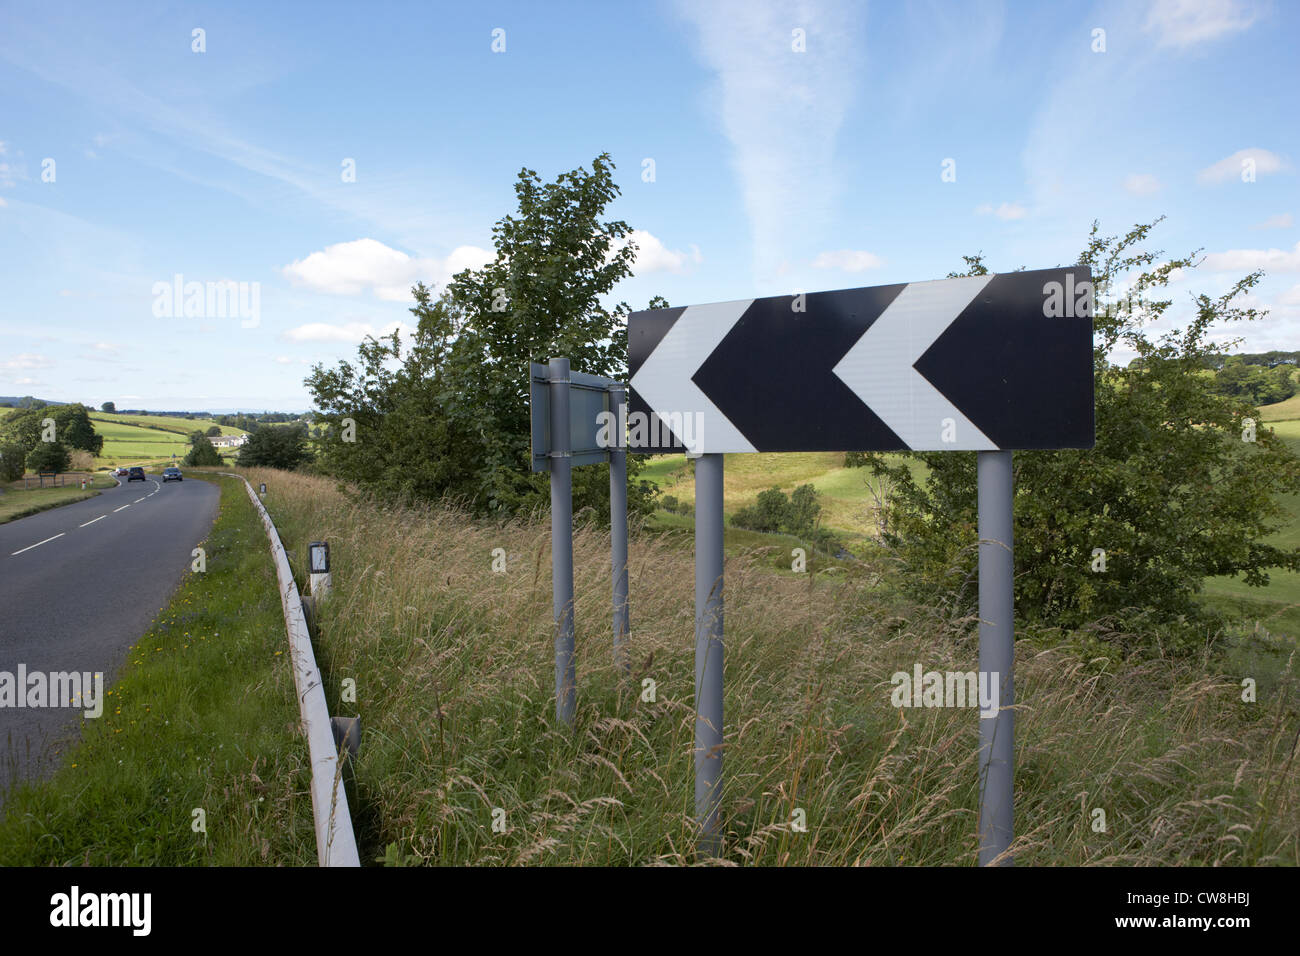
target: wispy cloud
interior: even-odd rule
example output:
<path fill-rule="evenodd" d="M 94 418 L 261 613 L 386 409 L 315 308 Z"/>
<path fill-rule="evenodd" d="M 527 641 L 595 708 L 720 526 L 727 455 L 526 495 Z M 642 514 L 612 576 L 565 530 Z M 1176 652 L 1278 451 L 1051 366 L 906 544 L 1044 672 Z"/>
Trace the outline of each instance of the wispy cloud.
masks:
<path fill-rule="evenodd" d="M 1270 217 L 1262 222 L 1252 225 L 1251 229 L 1291 228 L 1293 225 L 1293 216 L 1289 213 L 1282 213 Z"/>
<path fill-rule="evenodd" d="M 829 216 L 836 189 L 832 174 L 835 141 L 852 100 L 862 61 L 862 46 L 858 41 L 860 8 L 852 4 L 835 6 L 810 0 L 786 5 L 760 5 L 741 0 L 702 3 L 697 0 L 678 0 L 679 14 L 696 28 L 699 57 L 717 75 L 717 104 L 723 132 L 732 145 L 733 159 L 751 228 L 755 269 L 761 282 L 773 279 L 797 238 L 814 233 Z M 797 30 L 802 32 L 804 52 L 798 52 Z"/>
<path fill-rule="evenodd" d="M 1183 49 L 1214 40 L 1226 35 L 1247 30 L 1259 18 L 1256 6 L 1246 0 L 1154 0 L 1143 29 L 1155 35 L 1158 46 L 1169 46 Z"/>
<path fill-rule="evenodd" d="M 1198 180 L 1201 184 L 1222 182 L 1240 176 L 1249 163 L 1253 163 L 1255 175 L 1276 173 L 1290 168 L 1288 163 L 1281 157 L 1267 150 L 1258 148 L 1250 148 L 1240 150 L 1202 170 L 1198 174 Z"/>
<path fill-rule="evenodd" d="M 996 207 L 989 203 L 985 203 L 976 207 L 975 211 L 977 215 L 987 215 L 992 214 L 1002 220 L 1007 221 L 1023 219 L 1027 216 L 1027 209 L 1018 202 L 1003 202 Z"/>
<path fill-rule="evenodd" d="M 1204 268 L 1209 271 L 1247 272 L 1257 270 L 1263 270 L 1269 273 L 1280 272 L 1300 272 L 1300 242 L 1297 242 L 1294 248 L 1289 251 L 1274 248 L 1266 249 L 1234 249 L 1219 253 L 1208 254 L 1204 261 Z"/>
<path fill-rule="evenodd" d="M 1154 194 L 1161 189 L 1162 185 L 1154 175 L 1133 173 L 1127 176 L 1123 184 L 1126 191 L 1133 195 L 1142 196 Z"/>
<path fill-rule="evenodd" d="M 361 342 L 368 336 L 376 338 L 398 331 L 405 341 L 415 334 L 415 328 L 403 322 L 397 321 L 384 326 L 376 326 L 370 323 L 352 322 L 339 324 L 323 323 L 308 323 L 285 331 L 282 336 L 285 340 L 300 343 L 330 343 L 353 344 Z"/>
<path fill-rule="evenodd" d="M 882 258 L 873 253 L 863 250 L 845 250 L 821 252 L 811 263 L 813 268 L 822 269 L 833 269 L 850 272 L 857 272 L 881 267 L 885 264 Z"/>

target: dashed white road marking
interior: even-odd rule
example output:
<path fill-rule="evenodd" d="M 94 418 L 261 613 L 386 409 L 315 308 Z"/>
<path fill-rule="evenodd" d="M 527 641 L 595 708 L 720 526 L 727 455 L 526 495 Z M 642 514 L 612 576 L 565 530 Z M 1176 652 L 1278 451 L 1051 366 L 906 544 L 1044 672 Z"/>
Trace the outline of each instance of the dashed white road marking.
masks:
<path fill-rule="evenodd" d="M 83 524 L 79 525 L 79 528 L 83 528 L 100 520 L 108 516 L 106 515 L 102 515 Z"/>
<path fill-rule="evenodd" d="M 116 509 L 114 509 L 114 513 L 119 512 L 124 509 L 130 507 L 129 503 L 128 505 L 124 505 Z"/>
<path fill-rule="evenodd" d="M 143 496 L 135 501 L 134 503 L 138 503 L 144 500 L 148 495 L 144 496 Z"/>
<path fill-rule="evenodd" d="M 34 548 L 54 540 L 65 535 L 63 532 L 15 552 L 11 553 L 11 556 L 16 556 Z"/>

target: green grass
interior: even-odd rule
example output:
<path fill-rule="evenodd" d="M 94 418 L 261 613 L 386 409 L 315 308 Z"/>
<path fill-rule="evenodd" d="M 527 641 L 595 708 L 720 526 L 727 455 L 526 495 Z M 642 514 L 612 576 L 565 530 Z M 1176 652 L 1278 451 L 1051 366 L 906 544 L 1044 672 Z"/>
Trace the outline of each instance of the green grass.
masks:
<path fill-rule="evenodd" d="M 850 542 L 871 536 L 875 530 L 875 504 L 867 485 L 869 469 L 843 467 L 844 453 L 824 452 L 820 453 L 734 454 L 725 456 L 724 483 L 728 519 L 737 510 L 755 503 L 760 492 L 776 485 L 788 493 L 803 484 L 811 484 L 820 492 L 821 524 Z M 664 494 L 694 504 L 693 470 L 683 454 L 651 457 L 639 478 L 655 482 Z M 922 463 L 896 455 L 884 455 L 892 463 L 905 462 L 915 478 L 922 479 L 926 470 Z M 666 513 L 661 510 L 656 519 L 668 524 Z"/>
<path fill-rule="evenodd" d="M 1263 588 L 1250 587 L 1238 578 L 1223 576 L 1207 579 L 1204 592 L 1208 603 L 1248 621 L 1257 620 L 1274 632 L 1300 639 L 1300 573 L 1283 570 L 1269 571 L 1270 584 Z M 1288 549 L 1300 547 L 1300 494 L 1280 495 L 1278 500 L 1288 513 L 1279 530 L 1268 539 L 1269 543 Z M 1273 420 L 1269 425 L 1294 453 L 1300 456 L 1300 420 Z"/>
<path fill-rule="evenodd" d="M 334 593 L 321 614 L 316 648 L 332 713 L 360 713 L 365 728 L 352 801 L 363 857 L 437 865 L 631 865 L 696 863 L 691 816 L 694 673 L 692 548 L 672 535 L 633 534 L 630 548 L 632 678 L 624 682 L 611 657 L 608 534 L 579 527 L 574 544 L 578 719 L 572 732 L 554 722 L 552 615 L 547 521 L 478 522 L 448 507 L 378 508 L 345 496 L 331 479 L 256 469 L 247 477 L 268 483 L 267 503 L 299 568 L 309 540 L 329 539 Z M 974 670 L 978 665 L 977 622 L 903 599 L 890 584 L 887 564 L 836 575 L 773 574 L 761 556 L 742 552 L 728 560 L 726 584 L 726 775 L 721 862 L 742 865 L 972 865 L 976 856 L 978 716 L 958 709 L 898 710 L 890 702 L 891 673 L 912 668 Z M 1241 640 L 1232 662 L 1155 660 L 1121 667 L 1021 640 L 1017 649 L 1017 861 L 1025 865 L 1300 864 L 1300 766 L 1287 760 L 1300 703 L 1293 676 L 1274 667 L 1283 648 L 1266 635 Z M 1240 701 L 1240 678 L 1271 667 L 1253 706 Z M 356 704 L 339 699 L 344 678 L 356 680 Z M 1106 810 L 1107 832 L 1090 828 L 1094 808 Z M 491 571 L 495 547 L 506 553 L 506 572 Z M 790 826 L 796 808 L 806 815 L 807 833 Z M 655 682 L 655 699 L 642 699 L 646 678 Z M 500 811 L 507 829 L 492 830 Z"/>
<path fill-rule="evenodd" d="M 63 764 L 48 782 L 17 788 L 0 811 L 0 865 L 314 865 L 316 858 L 306 741 L 298 733 L 298 708 L 277 583 L 263 528 L 240 482 L 223 479 L 220 514 L 206 542 L 207 573 L 187 573 L 175 595 L 131 652 L 108 696 L 102 718 L 82 721 L 82 740 L 62 756 Z M 206 834 L 192 830 L 195 808 L 206 811 Z"/>
<path fill-rule="evenodd" d="M 1262 422 L 1271 422 L 1300 419 L 1300 393 L 1291 398 L 1279 403 L 1263 406 L 1260 409 Z M 1300 374 L 1299 369 L 1296 374 Z"/>
<path fill-rule="evenodd" d="M 35 487 L 24 489 L 21 481 L 11 484 L 0 492 L 0 524 L 46 510 L 98 495 L 98 490 L 82 490 L 78 484 L 43 488 Z M 102 475 L 95 475 L 92 480 L 92 489 L 103 489 L 116 485 L 112 479 Z"/>
<path fill-rule="evenodd" d="M 181 417 L 176 417 L 149 415 L 131 415 L 91 411 L 91 418 L 113 422 L 164 429 L 186 437 L 195 430 L 207 430 L 217 422 L 210 418 L 200 418 L 188 419 Z M 230 426 L 219 426 L 222 435 L 237 435 L 244 434 L 243 430 Z"/>

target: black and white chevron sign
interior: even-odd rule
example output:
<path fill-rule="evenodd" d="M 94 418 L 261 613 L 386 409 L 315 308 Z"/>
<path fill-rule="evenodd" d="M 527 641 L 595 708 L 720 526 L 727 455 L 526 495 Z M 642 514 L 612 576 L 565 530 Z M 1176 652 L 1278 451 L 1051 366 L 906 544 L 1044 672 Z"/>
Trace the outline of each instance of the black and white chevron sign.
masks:
<path fill-rule="evenodd" d="M 698 453 L 814 451 L 973 450 L 1090 448 L 1094 444 L 1092 284 L 1088 267 L 1072 267 L 773 297 L 631 313 L 629 320 L 629 450 L 647 453 L 685 448 Z"/>

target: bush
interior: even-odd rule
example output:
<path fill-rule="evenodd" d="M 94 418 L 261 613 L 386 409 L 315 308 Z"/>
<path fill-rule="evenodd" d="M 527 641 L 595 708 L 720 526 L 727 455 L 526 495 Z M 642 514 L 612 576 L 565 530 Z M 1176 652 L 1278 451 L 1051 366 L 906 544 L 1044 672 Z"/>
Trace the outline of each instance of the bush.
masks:
<path fill-rule="evenodd" d="M 677 512 L 679 505 L 678 499 L 674 496 L 664 496 L 661 500 L 662 507 L 667 511 L 671 513 Z"/>

